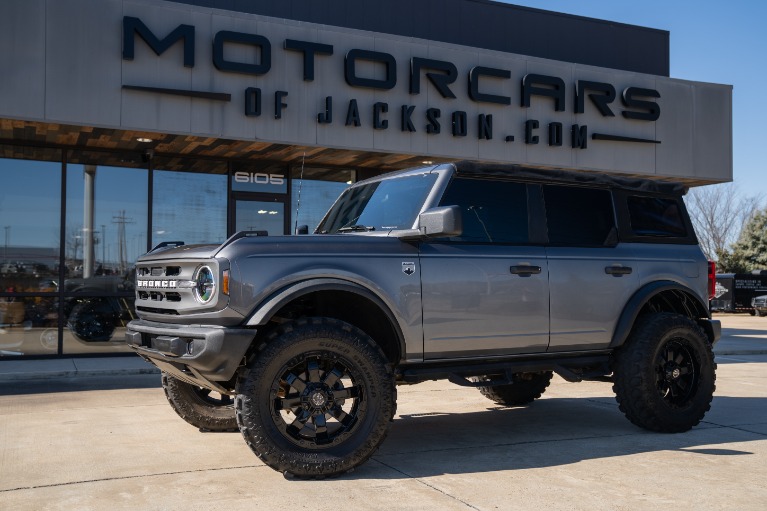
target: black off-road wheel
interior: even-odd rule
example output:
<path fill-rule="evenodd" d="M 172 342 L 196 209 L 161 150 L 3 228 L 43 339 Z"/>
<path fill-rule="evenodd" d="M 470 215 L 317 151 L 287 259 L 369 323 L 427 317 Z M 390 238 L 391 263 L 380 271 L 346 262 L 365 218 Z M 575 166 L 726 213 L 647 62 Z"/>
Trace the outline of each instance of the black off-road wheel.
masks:
<path fill-rule="evenodd" d="M 237 382 L 236 411 L 237 423 L 248 445 L 263 462 L 277 471 L 303 478 L 320 478 L 337 476 L 364 463 L 375 451 L 387 435 L 396 408 L 396 390 L 391 366 L 378 345 L 364 332 L 342 321 L 326 318 L 304 318 L 281 326 L 271 334 L 266 344 Z"/>
<path fill-rule="evenodd" d="M 202 387 L 195 386 L 177 379 L 163 372 L 161 377 L 163 390 L 173 410 L 188 423 L 204 431 L 220 432 L 225 431 L 237 431 L 238 427 L 236 422 L 233 396 L 218 393 Z"/>
<path fill-rule="evenodd" d="M 505 406 L 522 406 L 528 404 L 541 397 L 549 385 L 554 373 L 550 371 L 536 373 L 514 373 L 512 384 L 501 385 L 482 387 L 478 387 L 483 396 L 498 404 Z M 478 382 L 491 380 L 493 378 L 489 377 L 474 378 Z"/>
<path fill-rule="evenodd" d="M 625 344 L 614 354 L 613 361 L 614 383 L 613 388 L 620 409 L 632 423 L 648 430 L 673 433 L 687 431 L 699 423 L 709 409 L 715 387 L 715 374 L 716 366 L 711 346 L 704 332 L 693 320 L 677 314 L 667 313 L 658 313 L 640 317 L 634 330 Z"/>

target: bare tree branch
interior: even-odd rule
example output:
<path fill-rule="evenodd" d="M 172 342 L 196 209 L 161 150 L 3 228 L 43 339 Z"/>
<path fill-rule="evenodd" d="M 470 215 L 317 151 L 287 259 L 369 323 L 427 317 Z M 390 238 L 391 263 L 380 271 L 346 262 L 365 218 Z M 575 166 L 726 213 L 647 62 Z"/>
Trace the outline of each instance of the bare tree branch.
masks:
<path fill-rule="evenodd" d="M 717 260 L 719 255 L 729 248 L 738 238 L 743 227 L 761 207 L 763 201 L 761 196 L 746 196 L 739 191 L 735 183 L 716 184 L 692 189 L 688 194 L 685 201 L 699 241 L 701 248 L 710 260 Z"/>

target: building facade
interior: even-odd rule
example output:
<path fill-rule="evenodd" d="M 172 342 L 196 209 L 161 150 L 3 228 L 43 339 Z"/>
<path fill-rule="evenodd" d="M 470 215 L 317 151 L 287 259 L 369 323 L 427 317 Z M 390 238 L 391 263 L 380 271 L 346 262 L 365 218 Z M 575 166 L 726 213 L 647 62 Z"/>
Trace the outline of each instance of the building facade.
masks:
<path fill-rule="evenodd" d="M 354 181 L 405 167 L 456 160 L 512 163 L 539 168 L 612 173 L 680 181 L 693 186 L 732 180 L 731 86 L 670 79 L 668 32 L 479 0 L 371 1 L 292 0 L 283 2 L 106 0 L 5 0 L 0 6 L 0 64 L 5 72 L 0 84 L 0 215 L 4 243 L 0 266 L 0 357 L 124 353 L 123 326 L 132 318 L 133 262 L 141 254 L 162 241 L 220 242 L 238 230 L 266 230 L 271 235 L 287 235 L 303 223 L 313 228 L 341 190 Z"/>

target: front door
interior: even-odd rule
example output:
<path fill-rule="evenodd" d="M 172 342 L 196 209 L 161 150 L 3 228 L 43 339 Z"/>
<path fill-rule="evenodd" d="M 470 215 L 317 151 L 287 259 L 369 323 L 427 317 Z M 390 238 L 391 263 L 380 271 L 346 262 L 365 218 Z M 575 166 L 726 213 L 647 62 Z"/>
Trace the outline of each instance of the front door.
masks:
<path fill-rule="evenodd" d="M 459 205 L 463 219 L 463 232 L 461 236 L 421 243 L 421 267 L 425 359 L 457 358 L 467 356 L 492 356 L 546 351 L 549 340 L 549 300 L 548 267 L 543 243 L 531 243 L 536 236 L 531 233 L 528 210 L 528 195 L 533 189 L 522 183 L 461 178 L 453 178 L 440 202 L 441 206 Z"/>

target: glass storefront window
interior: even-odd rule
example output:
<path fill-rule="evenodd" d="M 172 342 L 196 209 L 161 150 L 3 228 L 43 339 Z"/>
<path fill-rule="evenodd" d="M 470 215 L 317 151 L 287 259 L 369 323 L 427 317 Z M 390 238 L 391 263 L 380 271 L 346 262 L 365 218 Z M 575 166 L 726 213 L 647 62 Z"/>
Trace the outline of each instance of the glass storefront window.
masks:
<path fill-rule="evenodd" d="M 151 247 L 165 241 L 182 241 L 186 244 L 213 243 L 222 243 L 227 237 L 227 167 L 225 162 L 206 162 L 200 170 L 207 173 L 200 173 L 172 170 L 155 170 L 153 180 L 153 230 Z M 157 169 L 161 169 L 162 161 L 159 160 Z M 177 164 L 172 167 L 179 168 L 184 164 Z"/>
<path fill-rule="evenodd" d="M 69 295 L 64 300 L 64 324 L 63 339 L 64 353 L 69 354 L 94 353 L 115 353 L 131 351 L 125 343 L 125 335 L 127 322 L 136 318 L 134 310 L 134 298 L 130 296 L 110 296 L 106 293 L 100 296 L 83 296 Z M 120 277 L 112 276 L 96 277 L 110 282 L 115 286 L 121 286 L 125 281 Z M 108 285 L 104 281 L 101 285 Z"/>
<path fill-rule="evenodd" d="M 57 354 L 58 345 L 58 299 L 52 295 L 58 291 L 61 196 L 61 152 L 53 149 L 0 146 L 0 251 L 0 357 L 24 355 Z M 17 295 L 21 293 L 35 293 L 43 296 Z M 37 161 L 23 158 L 35 158 L 53 161 Z"/>
<path fill-rule="evenodd" d="M 64 354 L 130 351 L 124 343 L 124 327 L 133 314 L 134 270 L 136 258 L 146 252 L 147 239 L 146 235 L 148 214 L 148 171 L 140 158 L 122 157 L 110 153 L 73 152 L 67 165 L 67 193 L 65 239 L 65 278 L 63 304 L 64 319 L 63 344 Z"/>
<path fill-rule="evenodd" d="M 308 225 L 309 232 L 313 232 L 326 213 L 341 193 L 346 188 L 355 181 L 355 170 L 312 168 L 303 168 L 303 178 L 301 168 L 292 168 L 291 173 L 292 182 L 291 213 L 291 230 L 297 225 Z"/>
<path fill-rule="evenodd" d="M 147 193 L 148 173 L 147 169 L 91 165 L 67 164 L 67 206 L 65 236 L 66 291 L 79 291 L 83 288 L 92 288 L 93 292 L 105 287 L 111 292 L 123 290 L 100 285 L 95 277 L 114 276 L 125 276 L 134 265 L 137 257 L 146 252 L 147 212 L 148 208 Z"/>
<path fill-rule="evenodd" d="M 58 299 L 54 297 L 1 297 L 0 302 L 0 358 L 4 357 L 24 355 L 56 355 L 58 348 Z"/>
<path fill-rule="evenodd" d="M 0 292 L 38 292 L 50 286 L 51 281 L 58 279 L 59 242 L 61 199 L 61 163 L 0 158 L 0 237 Z"/>

